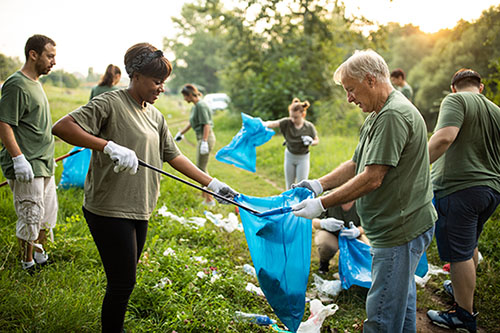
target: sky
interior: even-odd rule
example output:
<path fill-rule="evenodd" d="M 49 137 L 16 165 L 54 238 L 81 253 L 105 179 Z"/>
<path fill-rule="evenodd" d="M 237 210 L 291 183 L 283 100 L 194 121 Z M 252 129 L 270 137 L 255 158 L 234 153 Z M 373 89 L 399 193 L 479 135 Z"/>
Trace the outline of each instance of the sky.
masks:
<path fill-rule="evenodd" d="M 68 72 L 79 72 L 86 75 L 89 67 L 94 67 L 94 72 L 103 73 L 107 65 L 111 63 L 119 66 L 124 74 L 123 57 L 128 48 L 137 42 L 148 42 L 159 48 L 163 48 L 163 37 L 167 36 L 172 37 L 174 29 L 170 18 L 179 15 L 183 4 L 193 0 L 88 0 L 84 1 L 64 0 L 0 0 L 0 52 L 11 57 L 19 57 L 24 63 L 24 46 L 27 39 L 34 34 L 44 34 L 53 39 L 57 45 L 56 65 L 53 69 L 63 69 Z M 454 27 L 460 19 L 470 21 L 479 18 L 483 10 L 499 4 L 499 0 L 345 0 L 347 14 L 360 14 L 378 23 L 397 22 L 404 24 L 412 23 L 426 32 L 435 32 L 441 29 Z M 231 4 L 231 0 L 226 0 L 227 5 Z"/>

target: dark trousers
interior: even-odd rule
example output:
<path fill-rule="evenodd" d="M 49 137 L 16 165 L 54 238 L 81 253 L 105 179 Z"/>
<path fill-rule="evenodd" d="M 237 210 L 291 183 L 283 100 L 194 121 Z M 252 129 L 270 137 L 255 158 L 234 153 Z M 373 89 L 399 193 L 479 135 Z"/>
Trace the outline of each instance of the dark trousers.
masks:
<path fill-rule="evenodd" d="M 107 217 L 94 214 L 83 208 L 84 215 L 102 260 L 107 279 L 107 285 L 101 313 L 102 332 L 122 332 L 125 314 L 129 298 L 134 288 L 136 280 L 136 272 L 137 264 L 144 246 L 146 238 L 148 224 L 148 220 L 135 220 L 120 218 Z"/>

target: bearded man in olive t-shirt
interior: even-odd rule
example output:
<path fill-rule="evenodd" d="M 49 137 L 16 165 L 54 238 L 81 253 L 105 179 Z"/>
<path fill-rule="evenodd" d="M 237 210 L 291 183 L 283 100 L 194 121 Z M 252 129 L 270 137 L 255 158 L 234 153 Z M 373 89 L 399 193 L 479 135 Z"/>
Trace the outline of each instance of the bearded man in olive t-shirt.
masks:
<path fill-rule="evenodd" d="M 55 164 L 54 159 L 54 139 L 51 132 L 52 126 L 51 115 L 46 95 L 38 79 L 42 75 L 47 74 L 55 64 L 55 41 L 43 35 L 34 35 L 28 39 L 25 48 L 26 61 L 22 68 L 7 79 L 2 88 L 2 96 L 0 100 L 0 138 L 3 146 L 0 152 L 0 165 L 13 193 L 14 205 L 18 219 L 16 226 L 16 235 L 21 246 L 22 257 L 21 262 L 23 269 L 32 272 L 37 266 L 46 264 L 48 257 L 43 248 L 47 233 L 55 226 L 58 208 L 54 175 Z"/>
<path fill-rule="evenodd" d="M 436 224 L 436 239 L 441 260 L 450 262 L 451 281 L 445 281 L 445 290 L 454 297 L 455 305 L 448 311 L 429 310 L 427 314 L 433 323 L 453 329 L 464 329 L 470 332 L 476 332 L 476 315 L 473 304 L 478 258 L 478 240 L 484 225 L 500 203 L 500 108 L 481 94 L 484 86 L 478 73 L 469 69 L 462 69 L 454 74 L 451 84 L 452 93 L 446 96 L 442 102 L 435 131 L 429 142 L 430 163 L 433 163 L 431 176 L 434 189 L 438 220 Z"/>

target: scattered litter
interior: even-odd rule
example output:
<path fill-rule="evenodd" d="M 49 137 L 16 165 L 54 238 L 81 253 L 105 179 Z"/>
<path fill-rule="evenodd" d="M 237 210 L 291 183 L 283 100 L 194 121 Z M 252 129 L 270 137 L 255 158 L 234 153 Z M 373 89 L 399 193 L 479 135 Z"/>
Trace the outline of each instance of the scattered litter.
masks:
<path fill-rule="evenodd" d="M 245 290 L 246 290 L 253 293 L 257 294 L 259 296 L 265 297 L 264 293 L 263 292 L 260 287 L 255 286 L 254 284 L 249 282 L 250 283 L 247 283 Z"/>
<path fill-rule="evenodd" d="M 258 314 L 241 312 L 240 311 L 236 311 L 235 313 L 235 317 L 236 321 L 245 322 L 249 322 L 264 326 L 275 324 L 276 324 L 276 320 L 274 320 L 270 318 L 266 315 L 262 315 Z"/>
<path fill-rule="evenodd" d="M 202 279 L 207 277 L 207 275 L 202 271 L 201 271 L 196 274 L 198 278 Z"/>
<path fill-rule="evenodd" d="M 168 211 L 168 209 L 164 204 L 162 207 L 158 209 L 158 214 L 164 217 L 166 217 L 195 229 L 198 229 L 199 227 L 203 227 L 206 222 L 206 219 L 202 217 L 189 217 L 191 218 L 180 217 Z"/>
<path fill-rule="evenodd" d="M 231 212 L 229 213 L 227 218 L 223 218 L 223 214 L 213 214 L 213 213 L 209 211 L 205 211 L 206 218 L 219 227 L 230 233 L 234 231 L 234 230 L 243 231 L 243 227 L 238 218 L 235 214 Z"/>
<path fill-rule="evenodd" d="M 161 279 L 159 283 L 154 286 L 153 288 L 158 288 L 162 289 L 167 285 L 171 285 L 172 283 L 172 282 L 169 278 L 165 277 Z"/>
<path fill-rule="evenodd" d="M 169 247 L 169 248 L 166 249 L 163 253 L 164 256 L 175 256 L 176 252 L 175 254 L 175 250 L 173 250 L 173 249 Z"/>
<path fill-rule="evenodd" d="M 326 306 L 323 305 L 320 300 L 315 299 L 310 302 L 310 310 L 311 314 L 307 321 L 302 323 L 298 328 L 297 333 L 320 333 L 321 328 L 324 321 L 327 317 L 334 314 L 338 309 L 338 305 L 334 304 L 330 304 Z"/>
<path fill-rule="evenodd" d="M 191 258 L 198 262 L 202 264 L 204 264 L 208 263 L 208 260 L 204 258 L 201 256 L 195 256 Z"/>
<path fill-rule="evenodd" d="M 243 267 L 243 271 L 248 274 L 252 276 L 256 276 L 256 272 L 254 267 L 253 266 L 248 264 L 244 264 Z"/>
<path fill-rule="evenodd" d="M 333 296 L 334 297 L 338 295 L 342 289 L 341 282 L 340 280 L 326 280 L 322 278 L 316 274 L 313 273 L 314 283 L 314 285 L 320 294 L 325 294 L 329 296 Z"/>
<path fill-rule="evenodd" d="M 424 287 L 431 277 L 432 275 L 443 274 L 450 274 L 447 271 L 437 266 L 431 264 L 429 264 L 428 268 L 428 272 L 422 277 L 417 276 L 419 275 L 415 275 L 415 281 L 419 286 Z"/>
<path fill-rule="evenodd" d="M 270 325 L 270 328 L 274 331 L 282 333 L 293 333 L 287 330 L 282 329 L 276 324 L 272 324 L 274 325 Z"/>
<path fill-rule="evenodd" d="M 210 279 L 210 283 L 213 283 L 220 278 L 220 275 L 216 272 L 218 271 L 214 270 L 212 271 L 212 275 Z"/>

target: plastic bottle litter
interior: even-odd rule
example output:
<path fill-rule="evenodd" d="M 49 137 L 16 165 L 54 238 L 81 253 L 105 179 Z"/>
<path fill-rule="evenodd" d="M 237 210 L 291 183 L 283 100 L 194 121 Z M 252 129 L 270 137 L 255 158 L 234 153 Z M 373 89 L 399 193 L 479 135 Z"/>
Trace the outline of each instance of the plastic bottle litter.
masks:
<path fill-rule="evenodd" d="M 244 322 L 249 322 L 264 326 L 271 325 L 276 323 L 276 320 L 274 320 L 270 318 L 266 315 L 262 315 L 258 314 L 241 312 L 242 311 L 236 311 L 235 314 L 235 318 L 237 321 Z"/>
<path fill-rule="evenodd" d="M 248 264 L 244 264 L 243 267 L 243 271 L 248 274 L 254 276 L 256 276 L 256 271 L 254 267 Z"/>
<path fill-rule="evenodd" d="M 245 290 L 249 291 L 250 292 L 254 293 L 259 296 L 264 297 L 265 297 L 265 295 L 261 289 L 262 288 L 260 288 L 249 282 L 250 283 L 247 283 Z"/>
<path fill-rule="evenodd" d="M 315 274 L 313 274 L 314 282 L 314 284 L 318 291 L 321 293 L 332 296 L 336 296 L 340 293 L 342 289 L 340 280 L 325 280 Z"/>

